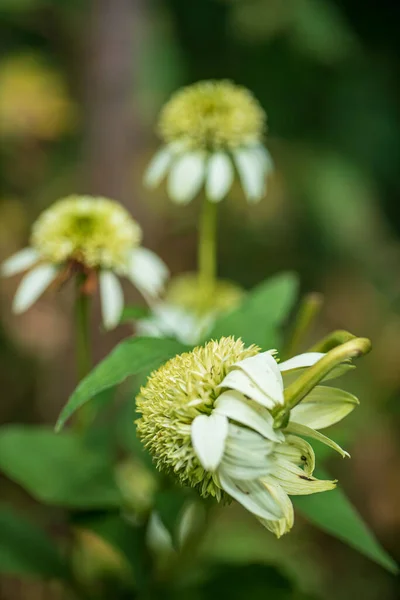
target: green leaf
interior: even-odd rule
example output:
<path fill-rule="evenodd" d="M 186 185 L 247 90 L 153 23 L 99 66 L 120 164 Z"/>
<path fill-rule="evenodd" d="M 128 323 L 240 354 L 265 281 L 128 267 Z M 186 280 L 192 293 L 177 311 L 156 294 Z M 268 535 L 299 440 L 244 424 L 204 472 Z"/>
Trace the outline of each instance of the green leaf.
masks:
<path fill-rule="evenodd" d="M 123 341 L 83 379 L 71 396 L 62 411 L 56 425 L 56 431 L 60 431 L 66 422 L 77 410 L 102 391 L 120 383 L 128 377 L 139 373 L 145 370 L 149 371 L 156 368 L 162 363 L 178 353 L 184 352 L 187 348 L 175 340 L 170 339 L 134 337 Z"/>
<path fill-rule="evenodd" d="M 256 344 L 265 349 L 270 349 L 279 345 L 280 341 L 279 328 L 287 316 L 295 300 L 298 288 L 297 279 L 293 273 L 286 273 L 267 280 L 257 286 L 247 295 L 239 308 L 227 315 L 222 316 L 215 324 L 209 336 L 217 339 L 223 336 L 230 336 L 241 337 L 246 344 Z"/>
<path fill-rule="evenodd" d="M 149 308 L 145 306 L 135 305 L 125 306 L 122 313 L 120 321 L 121 323 L 130 322 L 149 317 L 152 314 Z"/>
<path fill-rule="evenodd" d="M 0 572 L 5 574 L 50 579 L 68 579 L 69 575 L 68 569 L 52 540 L 40 529 L 8 507 L 0 506 Z"/>
<path fill-rule="evenodd" d="M 19 484 L 38 500 L 53 505 L 74 508 L 103 508 L 121 506 L 121 495 L 115 481 L 111 459 L 105 452 L 88 444 L 81 436 L 68 432 L 58 435 L 53 431 L 44 427 L 22 426 L 7 426 L 0 429 L 0 469 L 11 479 Z"/>
<path fill-rule="evenodd" d="M 337 488 L 326 493 L 294 498 L 294 504 L 311 523 L 342 541 L 391 572 L 397 574 L 399 570 L 396 563 L 382 547 L 349 500 L 341 489 Z M 318 471 L 318 477 L 322 479 L 331 479 L 328 473 Z"/>

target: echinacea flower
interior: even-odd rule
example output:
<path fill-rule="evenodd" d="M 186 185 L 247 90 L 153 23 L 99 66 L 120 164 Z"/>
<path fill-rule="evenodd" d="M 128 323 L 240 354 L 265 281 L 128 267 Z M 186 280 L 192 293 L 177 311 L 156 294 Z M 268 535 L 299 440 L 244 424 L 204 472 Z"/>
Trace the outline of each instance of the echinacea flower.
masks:
<path fill-rule="evenodd" d="M 56 202 L 41 214 L 33 226 L 30 246 L 13 255 L 1 265 L 0 273 L 4 276 L 10 276 L 27 270 L 17 290 L 13 303 L 14 313 L 20 313 L 28 309 L 55 280 L 61 279 L 71 273 L 80 273 L 99 282 L 103 319 L 105 327 L 109 329 L 118 324 L 124 305 L 122 288 L 117 276 L 127 277 L 148 300 L 155 299 L 162 291 L 168 275 L 168 269 L 160 258 L 153 252 L 140 246 L 142 234 L 140 227 L 120 203 L 105 198 L 85 196 L 71 196 Z"/>
<path fill-rule="evenodd" d="M 357 398 L 343 390 L 314 382 L 301 402 L 291 410 L 289 419 L 277 425 L 277 417 L 285 407 L 285 387 L 328 355 L 314 352 L 302 354 L 278 364 L 275 351 L 262 352 L 255 346 L 246 347 L 241 340 L 228 337 L 215 341 L 173 358 L 152 374 L 137 398 L 137 409 L 141 415 L 137 423 L 138 434 L 152 455 L 158 468 L 175 475 L 182 484 L 196 488 L 203 497 L 214 496 L 217 500 L 234 498 L 258 518 L 264 526 L 279 537 L 291 529 L 294 518 L 290 495 L 304 495 L 333 489 L 336 482 L 318 480 L 313 475 L 315 456 L 312 446 L 300 436 L 313 438 L 332 447 L 344 457 L 348 454 L 334 442 L 318 431 L 341 420 L 358 404 Z M 338 375 L 349 366 L 344 363 L 320 378 L 328 379 Z"/>
<path fill-rule="evenodd" d="M 266 179 L 272 168 L 272 159 L 263 144 L 263 137 L 266 131 L 266 115 L 262 108 L 250 91 L 229 81 L 202 81 L 177 91 L 162 109 L 159 122 L 159 132 L 165 145 L 155 154 L 145 175 L 145 183 L 150 187 L 157 187 L 168 173 L 168 194 L 174 202 L 184 204 L 190 202 L 204 185 L 206 196 L 211 202 L 219 202 L 227 195 L 234 181 L 235 171 L 237 171 L 247 202 L 258 202 L 266 195 Z"/>
<path fill-rule="evenodd" d="M 213 282 L 211 290 L 209 286 L 204 286 L 201 277 L 194 273 L 185 273 L 170 280 L 164 299 L 152 305 L 150 316 L 137 322 L 136 327 L 137 334 L 155 337 L 174 337 L 183 343 L 190 344 L 197 344 L 208 334 L 218 316 L 236 308 L 244 296 L 244 291 L 236 284 L 228 280 L 218 279 Z"/>

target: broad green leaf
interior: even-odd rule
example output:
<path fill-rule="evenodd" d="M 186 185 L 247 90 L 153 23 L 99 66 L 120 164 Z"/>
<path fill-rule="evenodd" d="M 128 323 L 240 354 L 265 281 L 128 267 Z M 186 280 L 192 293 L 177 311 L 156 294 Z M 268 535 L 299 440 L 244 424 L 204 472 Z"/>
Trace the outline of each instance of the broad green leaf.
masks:
<path fill-rule="evenodd" d="M 56 546 L 53 542 L 44 532 L 22 516 L 17 514 L 10 507 L 0 506 L 0 573 L 12 575 L 50 579 L 68 579 L 69 575 L 67 566 L 60 555 Z"/>
<path fill-rule="evenodd" d="M 122 313 L 120 321 L 122 323 L 135 321 L 139 319 L 143 319 L 148 317 L 152 314 L 149 308 L 145 306 L 135 305 L 131 305 L 129 306 L 125 306 Z"/>
<path fill-rule="evenodd" d="M 381 546 L 373 534 L 344 493 L 341 488 L 337 488 L 325 493 L 293 498 L 295 505 L 311 523 L 342 541 L 391 572 L 396 574 L 399 570 L 397 564 Z M 331 479 L 330 475 L 320 470 L 317 476 L 322 479 Z"/>
<path fill-rule="evenodd" d="M 241 337 L 246 344 L 256 344 L 265 350 L 278 346 L 280 341 L 279 329 L 285 319 L 295 300 L 298 288 L 296 275 L 290 273 L 286 273 L 269 279 L 254 288 L 245 298 L 240 307 L 230 313 L 219 318 L 209 335 L 210 338 L 218 339 L 222 336 L 230 336 Z"/>
<path fill-rule="evenodd" d="M 134 337 L 123 341 L 83 379 L 71 396 L 62 411 L 56 425 L 56 431 L 60 431 L 66 422 L 76 410 L 85 404 L 102 391 L 120 383 L 128 377 L 139 373 L 143 371 L 155 369 L 162 363 L 178 353 L 184 352 L 187 348 L 175 340 L 169 339 L 138 337 Z"/>
<path fill-rule="evenodd" d="M 23 426 L 6 426 L 0 429 L 0 470 L 24 488 L 36 499 L 48 504 L 74 508 L 103 508 L 121 506 L 121 495 L 115 481 L 111 459 L 105 452 L 88 444 L 82 437 L 70 432 L 65 432 L 60 435 L 45 427 Z"/>

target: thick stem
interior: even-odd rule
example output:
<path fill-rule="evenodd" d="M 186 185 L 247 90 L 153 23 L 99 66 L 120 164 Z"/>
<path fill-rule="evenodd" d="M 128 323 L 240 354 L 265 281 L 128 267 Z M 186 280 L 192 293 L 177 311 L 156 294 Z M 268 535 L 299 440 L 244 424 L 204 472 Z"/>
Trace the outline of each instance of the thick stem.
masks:
<path fill-rule="evenodd" d="M 82 290 L 83 285 L 81 279 L 77 284 L 77 290 L 75 306 L 76 330 L 76 345 L 77 371 L 78 381 L 81 381 L 89 372 L 91 368 L 91 353 L 90 344 L 89 325 L 90 303 L 90 296 Z"/>
<path fill-rule="evenodd" d="M 305 337 L 309 331 L 320 311 L 323 303 L 323 298 L 322 294 L 313 292 L 306 295 L 303 299 L 295 319 L 294 325 L 285 350 L 283 353 L 283 358 L 288 358 L 296 354 L 303 342 Z"/>
<path fill-rule="evenodd" d="M 217 205 L 204 198 L 199 228 L 198 262 L 199 270 L 199 276 L 201 287 L 205 295 L 212 293 L 214 286 L 217 273 L 216 247 L 217 239 Z"/>
<path fill-rule="evenodd" d="M 284 426 L 288 420 L 291 410 L 302 401 L 305 396 L 323 379 L 336 367 L 344 362 L 366 354 L 371 350 L 371 342 L 366 338 L 354 338 L 332 349 L 322 358 L 312 366 L 307 369 L 304 374 L 299 377 L 290 385 L 284 391 L 285 403 L 284 408 L 279 411 L 275 417 L 275 427 L 278 428 Z"/>
<path fill-rule="evenodd" d="M 336 347 L 346 342 L 356 338 L 356 336 L 345 330 L 336 330 L 328 335 L 313 346 L 307 352 L 327 352 Z"/>
<path fill-rule="evenodd" d="M 90 372 L 92 363 L 90 339 L 90 296 L 85 292 L 84 288 L 85 276 L 78 276 L 77 281 L 75 307 L 76 343 L 76 357 L 77 377 L 79 382 Z M 88 421 L 88 411 L 87 407 L 82 407 L 76 416 L 76 428 L 80 430 L 84 429 Z"/>

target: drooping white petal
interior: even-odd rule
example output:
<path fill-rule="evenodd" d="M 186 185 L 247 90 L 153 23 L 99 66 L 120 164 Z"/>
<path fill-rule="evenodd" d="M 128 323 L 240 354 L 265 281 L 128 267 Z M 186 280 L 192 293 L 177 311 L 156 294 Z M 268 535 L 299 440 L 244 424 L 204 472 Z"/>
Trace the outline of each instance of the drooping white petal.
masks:
<path fill-rule="evenodd" d="M 11 276 L 19 273 L 31 267 L 38 262 L 40 257 L 37 251 L 33 248 L 27 247 L 14 254 L 6 260 L 0 265 L 0 275 L 5 276 Z"/>
<path fill-rule="evenodd" d="M 343 458 L 351 456 L 345 451 L 339 445 L 329 438 L 321 433 L 303 424 L 297 423 L 293 421 L 290 421 L 285 430 L 285 433 L 293 433 L 293 434 L 312 438 L 330 447 L 339 453 Z"/>
<path fill-rule="evenodd" d="M 236 480 L 253 480 L 270 474 L 272 462 L 270 458 L 277 444 L 275 442 L 266 439 L 258 433 L 250 429 L 229 423 L 229 427 L 228 436 L 226 440 L 224 454 L 218 470 L 218 475 L 225 475 Z"/>
<path fill-rule="evenodd" d="M 284 400 L 283 395 L 283 382 L 281 373 L 278 364 L 270 352 L 265 352 L 243 360 L 233 365 L 233 369 L 239 369 L 246 373 L 255 384 L 267 395 L 271 398 L 275 404 L 283 404 Z"/>
<path fill-rule="evenodd" d="M 13 311 L 18 314 L 23 312 L 29 308 L 42 294 L 51 283 L 55 280 L 58 275 L 58 268 L 50 264 L 41 264 L 28 273 L 22 278 L 13 301 Z"/>
<path fill-rule="evenodd" d="M 302 424 L 317 430 L 326 428 L 338 422 L 348 415 L 359 403 L 358 399 L 352 394 L 346 391 L 336 388 L 325 386 L 316 386 L 291 412 L 291 418 L 294 422 Z"/>
<path fill-rule="evenodd" d="M 306 475 L 302 469 L 290 461 L 286 461 L 278 458 L 276 461 L 274 470 L 271 478 L 277 482 L 288 495 L 305 495 L 332 490 L 336 487 L 336 481 L 319 480 L 310 475 Z"/>
<path fill-rule="evenodd" d="M 325 353 L 313 352 L 304 353 L 290 359 L 279 364 L 279 367 L 281 371 L 285 387 L 286 387 L 292 383 L 305 372 L 306 369 L 312 366 L 325 356 Z M 325 381 L 336 378 L 355 368 L 355 366 L 348 361 L 339 365 L 330 371 L 321 381 Z"/>
<path fill-rule="evenodd" d="M 326 355 L 324 353 L 316 352 L 308 352 L 296 356 L 283 362 L 279 363 L 279 368 L 281 372 L 289 371 L 295 369 L 308 367 L 312 366 L 322 358 Z"/>
<path fill-rule="evenodd" d="M 155 154 L 150 163 L 145 173 L 144 180 L 145 185 L 150 188 L 153 188 L 159 185 L 166 174 L 171 164 L 174 155 L 171 149 L 167 146 L 162 148 Z"/>
<path fill-rule="evenodd" d="M 147 295 L 153 298 L 157 297 L 163 290 L 166 281 L 169 275 L 169 270 L 163 261 L 152 251 L 143 247 L 139 247 L 132 251 L 130 262 L 128 266 L 128 276 L 131 281 L 145 296 Z"/>
<path fill-rule="evenodd" d="M 124 304 L 123 291 L 120 283 L 116 275 L 110 271 L 101 271 L 99 277 L 99 281 L 101 305 L 102 314 L 104 327 L 109 330 L 117 326 L 120 320 Z"/>
<path fill-rule="evenodd" d="M 273 428 L 274 421 L 272 416 L 267 410 L 259 406 L 255 407 L 239 392 L 231 390 L 221 394 L 216 401 L 214 407 L 214 413 L 221 414 L 256 431 L 268 439 L 279 442 L 283 441 L 284 437 L 282 433 Z"/>
<path fill-rule="evenodd" d="M 231 187 L 234 176 L 234 170 L 231 160 L 227 154 L 223 152 L 217 152 L 212 154 L 208 162 L 206 180 L 206 195 L 211 202 L 219 202 L 225 197 Z"/>
<path fill-rule="evenodd" d="M 205 156 L 203 152 L 198 151 L 196 152 L 188 152 L 176 158 L 171 168 L 168 180 L 168 191 L 169 195 L 174 202 L 181 204 L 185 204 L 191 201 L 199 191 L 204 181 L 206 160 Z"/>
<path fill-rule="evenodd" d="M 204 468 L 209 471 L 215 471 L 220 463 L 224 452 L 225 443 L 228 433 L 228 419 L 222 415 L 215 415 L 213 414 L 209 416 L 205 415 L 198 415 L 191 424 L 191 437 L 194 450 L 200 462 Z"/>
<path fill-rule="evenodd" d="M 311 445 L 306 441 L 298 436 L 286 435 L 285 442 L 276 446 L 274 450 L 274 455 L 278 460 L 281 459 L 291 462 L 296 465 L 303 467 L 304 471 L 307 475 L 312 475 L 315 467 L 315 454 Z"/>
<path fill-rule="evenodd" d="M 265 173 L 267 175 L 273 171 L 274 167 L 274 163 L 270 153 L 264 145 L 260 144 L 256 144 L 254 147 L 254 151 L 261 162 Z"/>
<path fill-rule="evenodd" d="M 222 488 L 233 498 L 241 504 L 245 508 L 258 517 L 269 520 L 280 519 L 284 516 L 283 510 L 277 498 L 272 495 L 267 487 L 259 480 L 250 481 L 236 480 L 222 473 L 219 478 Z"/>
<path fill-rule="evenodd" d="M 268 489 L 272 496 L 276 497 L 283 511 L 284 515 L 283 519 L 275 520 L 259 519 L 263 526 L 276 535 L 278 538 L 287 533 L 292 529 L 294 522 L 294 514 L 293 505 L 289 497 L 280 485 L 270 483 L 269 481 L 263 481 L 264 486 Z"/>
<path fill-rule="evenodd" d="M 249 203 L 250 202 L 258 202 L 265 196 L 265 172 L 261 162 L 251 147 L 233 151 L 234 158 L 238 171 L 244 192 Z"/>
<path fill-rule="evenodd" d="M 239 369 L 234 369 L 226 376 L 218 387 L 225 388 L 238 391 L 266 408 L 271 409 L 276 405 L 275 401 L 256 385 L 245 372 Z"/>

